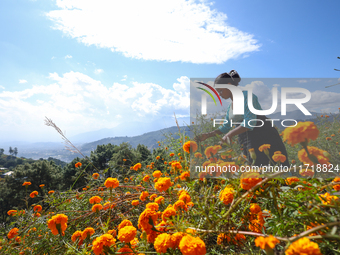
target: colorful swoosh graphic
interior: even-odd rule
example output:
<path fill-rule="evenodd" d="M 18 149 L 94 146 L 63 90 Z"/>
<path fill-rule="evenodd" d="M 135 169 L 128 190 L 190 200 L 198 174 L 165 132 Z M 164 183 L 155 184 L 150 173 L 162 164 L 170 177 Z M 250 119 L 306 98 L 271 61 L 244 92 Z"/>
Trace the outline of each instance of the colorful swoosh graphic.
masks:
<path fill-rule="evenodd" d="M 222 102 L 220 97 L 218 93 L 214 88 L 209 85 L 202 82 L 196 82 L 207 87 L 214 92 L 217 97 L 218 98 L 221 105 L 222 107 Z M 198 87 L 198 89 L 200 89 L 204 91 L 209 94 L 215 103 L 215 105 L 217 104 L 213 96 L 208 90 Z"/>

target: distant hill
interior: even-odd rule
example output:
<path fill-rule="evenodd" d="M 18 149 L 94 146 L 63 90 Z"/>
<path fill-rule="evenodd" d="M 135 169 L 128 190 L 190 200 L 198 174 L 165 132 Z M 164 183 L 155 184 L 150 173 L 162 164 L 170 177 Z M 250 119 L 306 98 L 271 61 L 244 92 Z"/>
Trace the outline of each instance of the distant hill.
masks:
<path fill-rule="evenodd" d="M 303 121 L 309 119 L 317 118 L 317 117 L 321 115 L 321 113 L 313 112 L 311 112 L 312 115 L 307 116 L 303 114 L 300 110 L 294 110 L 296 111 L 286 112 L 288 113 L 284 116 L 281 115 L 281 112 L 276 113 L 268 115 L 267 116 L 268 118 L 273 119 L 281 119 L 279 120 L 287 119 L 291 119 Z"/>

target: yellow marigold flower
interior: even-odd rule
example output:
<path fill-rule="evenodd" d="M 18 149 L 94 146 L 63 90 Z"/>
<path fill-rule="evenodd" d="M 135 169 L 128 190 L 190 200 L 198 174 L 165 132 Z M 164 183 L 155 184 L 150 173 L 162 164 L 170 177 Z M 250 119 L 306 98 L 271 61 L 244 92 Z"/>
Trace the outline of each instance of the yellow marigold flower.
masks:
<path fill-rule="evenodd" d="M 150 178 L 150 177 L 151 176 L 148 175 L 144 176 L 143 181 L 145 182 L 149 182 Z"/>
<path fill-rule="evenodd" d="M 94 212 L 98 212 L 103 209 L 103 206 L 100 204 L 97 204 L 93 205 L 91 210 Z"/>
<path fill-rule="evenodd" d="M 319 248 L 318 244 L 311 241 L 307 237 L 303 237 L 292 243 L 285 252 L 286 255 L 297 255 L 301 254 L 308 255 L 322 255 L 322 254 Z"/>
<path fill-rule="evenodd" d="M 15 216 L 17 214 L 17 210 L 10 210 L 6 213 L 10 216 Z"/>
<path fill-rule="evenodd" d="M 272 158 L 275 162 L 279 162 L 280 161 L 282 163 L 286 161 L 286 156 L 280 153 L 274 153 L 274 156 L 273 154 Z"/>
<path fill-rule="evenodd" d="M 149 224 L 150 220 L 155 224 L 158 218 L 158 214 L 156 211 L 148 209 L 146 209 L 140 214 L 138 222 L 138 228 L 143 230 L 144 231 L 149 234 L 150 233 L 152 229 L 152 225 Z"/>
<path fill-rule="evenodd" d="M 190 202 L 191 202 L 191 199 L 190 195 L 186 192 L 182 192 L 179 196 L 179 200 L 181 200 L 185 202 L 186 204 Z"/>
<path fill-rule="evenodd" d="M 81 165 L 83 164 L 79 162 L 78 161 L 75 165 L 76 168 L 83 166 Z"/>
<path fill-rule="evenodd" d="M 171 179 L 168 177 L 163 177 L 159 178 L 157 182 L 155 184 L 155 189 L 156 189 L 160 192 L 162 192 L 168 190 L 172 185 Z"/>
<path fill-rule="evenodd" d="M 162 204 L 160 203 L 164 202 L 164 197 L 162 196 L 158 196 L 160 197 L 155 198 L 155 202 L 159 204 Z"/>
<path fill-rule="evenodd" d="M 153 194 L 148 198 L 152 201 L 157 197 L 157 194 Z"/>
<path fill-rule="evenodd" d="M 117 188 L 119 185 L 119 180 L 118 182 L 117 178 L 113 178 L 109 177 L 110 178 L 107 178 L 104 184 L 107 188 Z"/>
<path fill-rule="evenodd" d="M 307 146 L 309 153 L 310 154 L 316 157 L 319 163 L 322 164 L 329 164 L 329 159 L 324 155 L 326 151 L 325 151 L 313 146 Z M 310 160 L 305 149 L 303 149 L 298 152 L 298 156 L 299 160 L 305 164 L 314 165 L 314 162 Z"/>
<path fill-rule="evenodd" d="M 56 191 L 52 190 L 51 190 L 47 193 L 50 194 L 52 194 Z"/>
<path fill-rule="evenodd" d="M 152 175 L 153 175 L 154 178 L 158 178 L 162 176 L 162 172 L 158 170 L 157 170 L 155 171 L 154 171 Z"/>
<path fill-rule="evenodd" d="M 97 204 L 101 202 L 102 200 L 102 198 L 98 196 L 94 196 L 89 199 L 90 204 Z"/>
<path fill-rule="evenodd" d="M 336 196 L 334 196 L 330 195 L 328 192 L 324 194 L 319 196 L 319 197 L 323 204 L 328 205 L 334 204 L 335 201 L 336 203 L 339 198 Z"/>
<path fill-rule="evenodd" d="M 159 210 L 159 206 L 158 203 L 149 203 L 146 205 L 146 209 L 152 209 L 150 210 L 158 211 Z"/>
<path fill-rule="evenodd" d="M 296 177 L 290 177 L 286 178 L 286 183 L 289 185 L 293 184 L 293 183 L 301 181 L 300 180 L 300 179 Z"/>
<path fill-rule="evenodd" d="M 155 240 L 154 245 L 155 250 L 159 253 L 163 254 L 167 252 L 167 249 L 171 247 L 171 235 L 167 234 L 168 233 L 164 233 L 159 235 L 158 235 Z"/>
<path fill-rule="evenodd" d="M 176 161 L 172 162 L 171 161 L 171 166 L 174 170 L 178 170 L 182 169 L 182 164 L 181 166 L 180 162 Z"/>
<path fill-rule="evenodd" d="M 183 149 L 184 151 L 188 153 L 197 151 L 197 149 L 198 147 L 196 142 L 194 141 L 189 141 L 185 143 L 184 142 Z"/>
<path fill-rule="evenodd" d="M 118 226 L 118 230 L 120 230 L 120 229 L 125 227 L 126 226 L 133 226 L 132 222 L 129 220 L 126 219 L 122 221 Z"/>
<path fill-rule="evenodd" d="M 139 200 L 134 200 L 130 203 L 134 206 L 138 206 L 139 204 Z"/>
<path fill-rule="evenodd" d="M 93 173 L 92 178 L 94 179 L 98 179 L 99 175 L 99 173 Z"/>
<path fill-rule="evenodd" d="M 145 201 L 146 199 L 149 195 L 148 191 L 142 191 L 139 199 L 142 201 Z"/>
<path fill-rule="evenodd" d="M 19 229 L 17 228 L 12 228 L 9 232 L 7 236 L 9 238 L 7 239 L 11 239 L 14 238 L 17 234 L 18 236 L 18 233 Z"/>
<path fill-rule="evenodd" d="M 23 186 L 27 186 L 26 187 L 32 184 L 30 183 L 32 182 L 25 182 L 21 185 Z"/>
<path fill-rule="evenodd" d="M 122 228 L 119 231 L 118 235 L 118 239 L 122 242 L 128 243 L 134 239 L 136 235 L 137 231 L 137 229 L 135 227 L 131 226 L 126 226 Z"/>
<path fill-rule="evenodd" d="M 60 234 L 64 235 L 65 234 L 64 231 L 66 230 L 67 226 L 68 217 L 66 215 L 62 214 L 58 214 L 54 216 L 52 216 L 52 218 L 48 220 L 48 227 L 51 231 L 53 235 L 57 235 L 60 231 L 62 232 Z"/>
<path fill-rule="evenodd" d="M 276 238 L 274 236 L 270 235 L 271 236 L 265 237 L 261 236 L 256 238 L 255 241 L 255 246 L 260 247 L 262 249 L 274 249 L 276 244 L 280 243 L 280 241 Z"/>
<path fill-rule="evenodd" d="M 178 248 L 179 244 L 181 240 L 186 234 L 182 232 L 177 232 L 171 235 L 171 248 L 175 249 Z"/>
<path fill-rule="evenodd" d="M 114 245 L 116 240 L 112 235 L 108 234 L 104 234 L 104 235 L 98 237 L 93 241 L 92 245 L 92 249 L 95 255 L 101 255 L 103 252 L 105 248 L 109 248 L 113 245 Z"/>
<path fill-rule="evenodd" d="M 32 191 L 34 192 L 30 193 L 30 197 L 33 198 L 37 196 L 38 195 L 38 191 Z"/>
<path fill-rule="evenodd" d="M 87 227 L 87 229 L 86 227 L 82 233 L 82 239 L 84 240 L 89 237 L 95 233 L 95 230 L 91 227 Z"/>
<path fill-rule="evenodd" d="M 38 212 L 40 212 L 42 210 L 42 206 L 40 205 L 36 205 L 35 207 L 34 205 L 33 211 Z"/>
<path fill-rule="evenodd" d="M 319 133 L 318 129 L 314 123 L 310 121 L 305 121 L 307 122 L 298 122 L 297 126 L 291 127 L 287 127 L 283 132 L 283 141 L 288 141 L 286 142 L 292 146 L 293 146 L 298 143 L 305 142 L 305 140 L 309 141 L 309 139 L 314 140 L 318 137 Z"/>
<path fill-rule="evenodd" d="M 340 184 L 337 184 L 332 187 L 337 191 L 339 191 L 340 189 Z M 340 177 L 336 177 L 333 181 L 334 182 L 340 182 Z"/>
<path fill-rule="evenodd" d="M 169 205 L 164 211 L 162 214 L 162 220 L 166 222 L 169 218 L 176 215 L 176 210 L 172 207 L 174 206 Z"/>
<path fill-rule="evenodd" d="M 206 247 L 204 242 L 198 237 L 193 237 L 189 235 L 185 235 L 181 240 L 179 246 L 179 248 L 183 255 L 202 255 L 206 254 Z"/>
<path fill-rule="evenodd" d="M 133 170 L 138 171 L 140 169 L 141 169 L 142 166 L 141 163 L 138 163 L 133 166 Z"/>
<path fill-rule="evenodd" d="M 235 192 L 233 188 L 228 186 L 226 187 L 220 192 L 219 197 L 220 201 L 221 201 L 226 205 L 230 204 L 233 201 L 234 197 L 234 192 Z"/>
<path fill-rule="evenodd" d="M 190 172 L 188 171 L 183 172 L 180 176 L 181 181 L 182 180 L 187 180 L 185 179 L 190 178 Z"/>
<path fill-rule="evenodd" d="M 79 230 L 75 231 L 71 237 L 71 240 L 74 242 L 78 241 L 77 240 L 79 241 L 78 245 L 80 246 L 83 242 L 82 237 L 82 231 L 77 231 Z"/>

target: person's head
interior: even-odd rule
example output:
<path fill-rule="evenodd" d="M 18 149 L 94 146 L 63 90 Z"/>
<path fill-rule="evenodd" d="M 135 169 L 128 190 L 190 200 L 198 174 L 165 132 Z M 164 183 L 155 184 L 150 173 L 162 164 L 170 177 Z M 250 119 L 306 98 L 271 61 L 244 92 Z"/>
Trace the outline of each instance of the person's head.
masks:
<path fill-rule="evenodd" d="M 232 70 L 228 73 L 223 73 L 221 74 L 215 79 L 214 86 L 217 84 L 230 84 L 236 86 L 238 86 L 241 79 L 239 75 L 236 70 Z M 216 89 L 221 96 L 222 98 L 227 99 L 231 97 L 231 93 L 229 89 L 223 88 L 218 88 Z"/>

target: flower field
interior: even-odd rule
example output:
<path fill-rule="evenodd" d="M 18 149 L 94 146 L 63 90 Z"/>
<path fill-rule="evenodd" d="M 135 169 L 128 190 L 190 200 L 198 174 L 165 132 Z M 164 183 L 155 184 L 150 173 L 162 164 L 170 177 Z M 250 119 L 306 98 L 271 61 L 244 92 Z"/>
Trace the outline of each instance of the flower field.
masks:
<path fill-rule="evenodd" d="M 22 188 L 26 193 L 21 208 L 14 208 L 7 212 L 13 222 L 0 232 L 0 254 L 175 254 L 192 255 L 215 254 L 340 254 L 340 200 L 337 192 L 340 188 L 340 175 L 337 168 L 340 163 L 339 146 L 340 124 L 338 119 L 331 121 L 325 116 L 320 118 L 317 125 L 312 122 L 301 122 L 295 127 L 287 128 L 281 133 L 288 152 L 288 160 L 277 151 L 271 159 L 272 165 L 276 165 L 287 160 L 298 167 L 292 175 L 284 176 L 280 173 L 264 174 L 254 171 L 233 176 L 207 172 L 196 174 L 190 171 L 190 165 L 195 162 L 207 167 L 211 164 L 232 165 L 239 169 L 250 162 L 242 156 L 242 152 L 235 141 L 227 148 L 218 144 L 215 138 L 207 140 L 207 144 L 198 144 L 182 133 L 178 139 L 170 137 L 163 143 L 158 143 L 167 156 L 156 156 L 152 162 L 131 164 L 125 175 L 116 175 L 114 171 L 108 177 L 106 169 L 99 169 L 95 172 L 87 174 L 87 185 L 79 189 L 71 189 L 67 191 L 45 190 L 44 183 L 39 183 L 41 190 L 31 190 L 32 183 L 28 180 L 22 184 Z M 260 152 L 266 153 L 270 148 L 269 144 L 261 146 Z M 79 162 L 75 167 L 86 170 L 86 165 Z M 40 197 L 39 203 L 31 204 L 30 199 Z M 123 162 L 130 162 L 127 157 Z"/>

